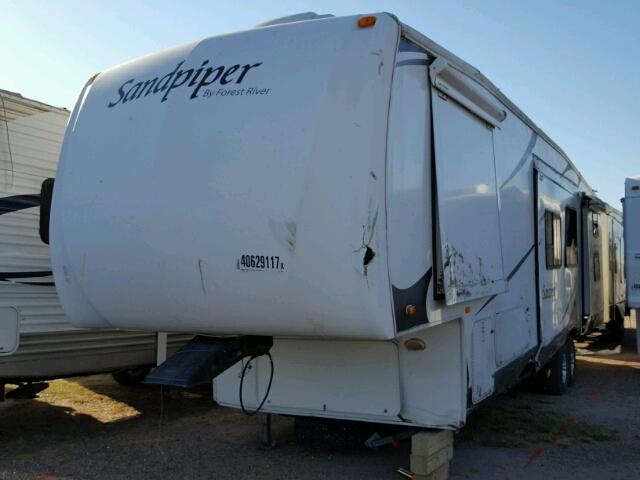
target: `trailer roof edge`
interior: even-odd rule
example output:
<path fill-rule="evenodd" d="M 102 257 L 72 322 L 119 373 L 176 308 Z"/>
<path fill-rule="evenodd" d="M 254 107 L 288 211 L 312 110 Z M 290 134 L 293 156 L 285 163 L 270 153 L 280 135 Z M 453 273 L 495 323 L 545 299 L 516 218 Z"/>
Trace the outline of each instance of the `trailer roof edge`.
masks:
<path fill-rule="evenodd" d="M 435 56 L 444 58 L 451 62 L 465 74 L 483 86 L 498 99 L 514 114 L 537 134 L 542 138 L 564 158 L 578 174 L 581 180 L 589 189 L 593 190 L 592 188 L 562 148 L 555 142 L 523 112 L 486 77 L 477 69 L 415 29 L 400 21 L 403 36 L 419 45 Z"/>
<path fill-rule="evenodd" d="M 67 108 L 54 106 L 43 102 L 26 97 L 19 93 L 3 89 L 0 88 L 0 94 L 6 98 L 10 98 L 16 101 L 25 102 L 23 103 L 31 104 L 33 107 L 51 111 L 57 111 L 63 113 L 69 114 L 70 112 Z"/>

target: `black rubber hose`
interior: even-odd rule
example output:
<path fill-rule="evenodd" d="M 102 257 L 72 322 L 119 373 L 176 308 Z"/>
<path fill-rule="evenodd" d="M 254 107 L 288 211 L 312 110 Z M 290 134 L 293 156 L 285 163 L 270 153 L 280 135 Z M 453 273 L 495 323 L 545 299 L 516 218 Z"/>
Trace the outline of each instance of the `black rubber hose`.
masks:
<path fill-rule="evenodd" d="M 254 415 L 260 411 L 265 403 L 269 395 L 272 384 L 274 373 L 274 365 L 272 357 L 269 351 L 265 355 L 269 358 L 271 367 L 270 376 L 266 392 L 262 400 L 258 406 L 254 411 L 248 411 L 245 407 L 243 401 L 243 385 L 246 372 L 249 366 L 254 359 L 258 357 L 252 356 L 247 363 L 243 367 L 240 379 L 239 394 L 239 401 L 242 412 L 247 415 L 250 416 Z"/>

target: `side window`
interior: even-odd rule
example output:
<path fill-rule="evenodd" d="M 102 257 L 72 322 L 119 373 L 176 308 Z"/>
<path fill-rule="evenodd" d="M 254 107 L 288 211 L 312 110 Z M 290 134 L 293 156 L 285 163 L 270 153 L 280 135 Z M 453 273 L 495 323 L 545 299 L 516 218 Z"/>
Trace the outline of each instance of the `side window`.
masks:
<path fill-rule="evenodd" d="M 565 265 L 569 267 L 577 265 L 577 213 L 574 209 L 567 207 L 565 211 Z"/>
<path fill-rule="evenodd" d="M 621 253 L 622 266 L 621 273 L 621 277 L 620 281 L 624 283 L 627 276 L 627 269 L 626 260 L 622 254 Z M 624 239 L 621 239 L 620 244 L 620 251 L 624 253 Z"/>
<path fill-rule="evenodd" d="M 619 238 L 616 242 L 617 263 L 616 264 L 618 276 L 618 280 L 619 282 L 623 282 L 623 266 L 624 262 L 623 257 L 623 249 L 621 245 L 621 241 Z"/>
<path fill-rule="evenodd" d="M 592 212 L 592 233 L 595 238 L 599 237 L 599 213 L 595 212 Z"/>
<path fill-rule="evenodd" d="M 600 259 L 599 252 L 594 252 L 593 257 L 593 276 L 594 282 L 599 282 L 601 277 L 600 263 Z"/>
<path fill-rule="evenodd" d="M 552 269 L 559 268 L 562 264 L 561 226 L 561 222 L 560 215 L 556 213 L 547 210 L 545 213 L 545 237 L 546 265 L 547 269 Z"/>

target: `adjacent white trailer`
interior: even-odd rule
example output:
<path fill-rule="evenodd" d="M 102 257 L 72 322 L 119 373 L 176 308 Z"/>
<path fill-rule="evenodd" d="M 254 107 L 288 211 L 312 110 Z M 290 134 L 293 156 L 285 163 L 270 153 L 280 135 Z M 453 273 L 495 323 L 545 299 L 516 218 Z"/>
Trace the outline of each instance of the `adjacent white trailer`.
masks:
<path fill-rule="evenodd" d="M 640 177 L 625 178 L 625 196 L 623 200 L 625 245 L 624 252 L 625 259 L 626 293 L 627 301 L 629 308 L 635 309 L 636 331 L 636 340 L 637 350 L 640 354 L 640 323 L 638 317 L 637 311 L 640 307 Z"/>
<path fill-rule="evenodd" d="M 16 93 L 0 90 L 0 387 L 4 392 L 4 384 L 82 374 L 133 368 L 131 374 L 140 366 L 155 365 L 156 337 L 148 332 L 139 332 L 116 330 L 90 330 L 74 327 L 65 316 L 54 286 L 47 245 L 42 242 L 39 233 L 40 190 L 43 180 L 54 175 L 57 166 L 59 153 L 70 112 L 26 98 Z M 126 372 L 122 372 L 118 377 L 127 380 Z M 175 350 L 178 346 L 173 338 L 171 347 Z"/>
<path fill-rule="evenodd" d="M 210 361 L 208 373 L 215 378 L 214 399 L 226 406 L 262 407 L 265 412 L 450 428 L 464 424 L 468 409 L 533 373 L 543 371 L 553 392 L 562 393 L 574 378 L 573 336 L 608 311 L 601 280 L 589 281 L 592 265 L 597 265 L 600 278 L 609 278 L 611 263 L 595 248 L 594 211 L 607 218 L 618 213 L 602 203 L 563 151 L 477 70 L 388 13 L 337 18 L 303 14 L 243 32 L 204 39 L 115 67 L 91 78 L 80 95 L 67 129 L 53 197 L 51 241 L 54 274 L 64 309 L 77 326 L 201 332 L 208 335 L 214 356 L 184 351 L 185 364 Z M 180 385 L 181 365 L 170 361 L 163 381 Z"/>

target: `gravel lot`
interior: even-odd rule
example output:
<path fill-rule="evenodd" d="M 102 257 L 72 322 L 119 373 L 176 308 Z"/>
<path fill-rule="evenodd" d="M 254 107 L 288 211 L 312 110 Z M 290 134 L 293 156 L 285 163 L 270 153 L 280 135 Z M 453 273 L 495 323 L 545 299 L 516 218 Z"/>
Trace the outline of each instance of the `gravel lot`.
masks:
<path fill-rule="evenodd" d="M 327 438 L 317 447 L 295 435 L 292 419 L 279 417 L 274 422 L 275 448 L 267 449 L 260 444 L 261 417 L 245 417 L 236 411 L 214 406 L 209 390 L 185 392 L 165 391 L 147 386 L 123 387 L 114 382 L 108 374 L 55 381 L 34 400 L 9 400 L 0 405 L 0 479 L 133 478 L 199 478 L 332 479 L 361 478 L 402 479 L 396 472 L 398 466 L 408 467 L 409 442 L 372 452 L 355 444 L 346 450 Z M 582 347 L 577 382 L 564 397 L 541 395 L 523 386 L 512 396 L 498 396 L 472 414 L 468 425 L 456 437 L 452 474 L 453 479 L 640 479 L 640 361 L 634 354 L 634 331 L 627 330 L 628 344 L 621 351 L 604 335 L 593 335 Z"/>

